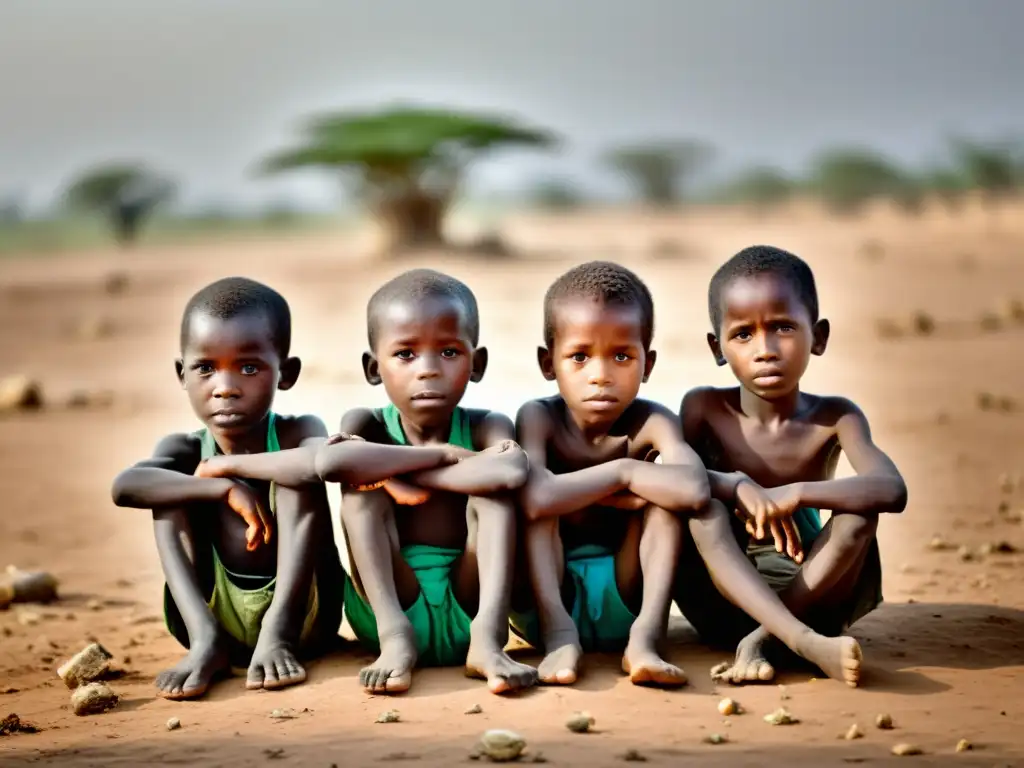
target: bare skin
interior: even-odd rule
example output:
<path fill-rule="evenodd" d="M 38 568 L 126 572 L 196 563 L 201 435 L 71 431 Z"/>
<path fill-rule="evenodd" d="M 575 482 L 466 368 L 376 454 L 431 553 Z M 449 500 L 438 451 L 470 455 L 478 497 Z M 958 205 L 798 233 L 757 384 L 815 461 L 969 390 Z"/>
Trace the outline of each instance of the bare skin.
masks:
<path fill-rule="evenodd" d="M 794 580 L 778 595 L 787 609 L 799 618 L 810 616 L 816 610 L 844 604 L 855 591 L 875 536 L 880 512 L 900 512 L 906 507 L 906 487 L 895 465 L 873 442 L 866 418 L 854 404 L 842 398 L 802 394 L 798 384 L 811 356 L 824 354 L 829 334 L 828 322 L 812 317 L 793 286 L 772 273 L 753 278 L 739 278 L 722 289 L 721 326 L 708 340 L 719 365 L 729 364 L 741 385 L 732 389 L 699 388 L 686 394 L 680 411 L 685 435 L 708 465 L 713 495 L 731 505 L 754 540 L 774 539 L 777 550 L 802 565 Z M 765 645 L 774 634 L 762 624 L 739 641 L 734 662 L 716 667 L 715 678 L 734 683 L 772 680 L 776 671 L 766 656 Z M 832 510 L 833 514 L 806 554 L 792 524 L 793 513 L 804 507 Z M 853 652 L 850 638 L 839 638 L 847 641 L 840 662 L 815 661 L 827 674 L 839 673 L 850 684 L 859 682 L 859 652 Z M 837 460 L 844 450 L 857 476 L 834 480 Z"/>

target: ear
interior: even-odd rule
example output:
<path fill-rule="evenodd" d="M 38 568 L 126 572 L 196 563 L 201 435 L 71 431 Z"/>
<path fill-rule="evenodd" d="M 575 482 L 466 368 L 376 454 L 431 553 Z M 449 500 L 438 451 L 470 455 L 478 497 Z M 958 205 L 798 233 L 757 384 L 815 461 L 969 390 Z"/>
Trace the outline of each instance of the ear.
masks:
<path fill-rule="evenodd" d="M 820 319 L 814 326 L 812 331 L 813 337 L 813 341 L 811 349 L 812 354 L 818 356 L 823 355 L 826 349 L 830 334 L 830 322 L 826 319 Z"/>
<path fill-rule="evenodd" d="M 707 339 L 708 345 L 718 366 L 723 366 L 727 364 L 727 362 L 722 351 L 720 340 L 718 338 L 716 334 L 708 332 Z"/>
<path fill-rule="evenodd" d="M 473 355 L 470 382 L 479 383 L 482 379 L 486 370 L 489 357 L 487 349 L 484 346 L 476 349 Z"/>
<path fill-rule="evenodd" d="M 372 386 L 381 385 L 382 381 L 379 370 L 379 364 L 375 356 L 370 352 L 364 352 L 362 358 L 362 365 L 366 381 Z"/>
<path fill-rule="evenodd" d="M 301 360 L 297 357 L 288 357 L 282 364 L 280 368 L 280 377 L 278 387 L 279 390 L 284 391 L 293 387 L 299 376 L 301 369 Z"/>
<path fill-rule="evenodd" d="M 175 359 L 175 365 L 176 377 L 178 378 L 180 386 L 184 387 L 185 382 L 184 381 L 184 366 L 183 359 Z"/>
<path fill-rule="evenodd" d="M 657 354 L 655 350 L 648 350 L 645 356 L 645 367 L 642 382 L 647 383 L 656 362 Z"/>
<path fill-rule="evenodd" d="M 548 381 L 554 381 L 556 377 L 554 372 L 552 355 L 549 349 L 540 345 L 537 349 L 537 356 L 538 364 L 544 378 Z"/>

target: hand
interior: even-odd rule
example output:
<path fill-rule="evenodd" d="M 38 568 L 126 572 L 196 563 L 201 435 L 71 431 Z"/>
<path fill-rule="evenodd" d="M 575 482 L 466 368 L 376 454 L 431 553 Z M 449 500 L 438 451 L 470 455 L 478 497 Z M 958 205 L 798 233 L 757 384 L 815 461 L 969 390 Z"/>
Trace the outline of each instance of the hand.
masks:
<path fill-rule="evenodd" d="M 798 489 L 794 484 L 770 489 L 764 488 L 745 476 L 739 482 L 736 489 L 736 512 L 744 521 L 747 532 L 757 540 L 763 540 L 767 532 L 771 534 L 778 552 L 785 553 L 797 563 L 802 563 L 804 555 L 800 539 L 792 519 L 793 515 L 800 505 Z"/>
<path fill-rule="evenodd" d="M 647 500 L 628 491 L 622 491 L 610 495 L 598 502 L 598 506 L 613 508 L 628 511 L 640 511 L 650 504 Z"/>
<path fill-rule="evenodd" d="M 477 452 L 452 444 L 447 444 L 442 447 L 444 451 L 444 457 L 441 466 L 445 466 L 455 464 L 465 459 L 475 456 Z"/>
<path fill-rule="evenodd" d="M 362 441 L 366 440 L 362 437 L 355 434 L 343 432 L 339 432 L 330 436 L 324 444 L 331 445 L 351 440 Z"/>
<path fill-rule="evenodd" d="M 246 549 L 251 552 L 257 549 L 261 543 L 267 544 L 271 541 L 272 525 L 270 518 L 263 508 L 255 493 L 247 486 L 239 482 L 233 482 L 225 501 L 231 509 L 241 516 L 248 526 L 246 533 Z"/>
<path fill-rule="evenodd" d="M 207 478 L 224 478 L 233 476 L 229 465 L 230 457 L 223 455 L 217 455 L 208 459 L 201 461 L 194 472 L 194 477 Z"/>
<path fill-rule="evenodd" d="M 406 506 L 416 506 L 425 503 L 431 496 L 431 492 L 427 489 L 415 485 L 399 478 L 391 478 L 384 481 L 383 488 L 392 498 L 396 504 Z"/>

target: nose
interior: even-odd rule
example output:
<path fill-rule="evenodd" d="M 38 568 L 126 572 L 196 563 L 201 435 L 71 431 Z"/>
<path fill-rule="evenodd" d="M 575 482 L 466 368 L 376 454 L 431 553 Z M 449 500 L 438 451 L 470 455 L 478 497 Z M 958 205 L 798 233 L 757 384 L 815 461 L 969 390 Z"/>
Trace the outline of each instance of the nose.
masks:
<path fill-rule="evenodd" d="M 778 347 L 774 335 L 766 333 L 759 333 L 757 336 L 757 348 L 755 359 L 756 362 L 766 362 L 775 361 L 779 359 Z"/>
<path fill-rule="evenodd" d="M 237 382 L 237 378 L 228 371 L 216 373 L 214 381 L 213 396 L 217 398 L 239 398 L 242 394 Z"/>
<path fill-rule="evenodd" d="M 592 359 L 587 367 L 588 379 L 588 383 L 594 386 L 605 386 L 611 383 L 611 379 L 609 374 L 610 366 L 603 360 L 596 357 Z"/>
<path fill-rule="evenodd" d="M 419 357 L 417 371 L 416 375 L 418 380 L 426 380 L 436 378 L 440 376 L 440 360 L 439 356 L 424 354 Z"/>

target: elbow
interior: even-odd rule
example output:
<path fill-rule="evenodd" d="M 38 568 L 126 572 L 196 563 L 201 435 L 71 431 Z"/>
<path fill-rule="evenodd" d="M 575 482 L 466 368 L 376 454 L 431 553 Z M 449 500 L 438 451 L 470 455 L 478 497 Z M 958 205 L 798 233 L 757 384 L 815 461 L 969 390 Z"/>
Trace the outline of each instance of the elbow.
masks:
<path fill-rule="evenodd" d="M 514 491 L 520 489 L 527 483 L 529 476 L 529 466 L 523 453 L 521 460 L 509 461 L 504 468 L 500 481 L 500 487 L 502 491 Z"/>
<path fill-rule="evenodd" d="M 901 513 L 905 510 L 908 503 L 908 491 L 905 482 L 899 477 L 894 484 L 893 492 L 890 499 L 891 503 L 887 510 L 896 513 Z"/>
<path fill-rule="evenodd" d="M 347 469 L 338 459 L 336 450 L 332 451 L 333 445 L 323 445 L 316 453 L 313 460 L 313 471 L 316 479 L 322 482 L 340 482 L 344 481 Z"/>
<path fill-rule="evenodd" d="M 544 517 L 549 505 L 548 500 L 544 498 L 543 492 L 539 493 L 534 490 L 533 491 L 522 494 L 521 503 L 522 512 L 527 522 L 534 522 Z"/>
<path fill-rule="evenodd" d="M 706 473 L 701 472 L 699 475 L 695 473 L 679 483 L 677 497 L 672 509 L 667 510 L 673 512 L 695 512 L 706 508 L 710 503 L 712 497 L 710 483 Z"/>
<path fill-rule="evenodd" d="M 114 480 L 111 490 L 111 498 L 114 505 L 120 507 L 132 507 L 137 506 L 136 499 L 126 478 L 126 472 L 122 472 Z"/>

